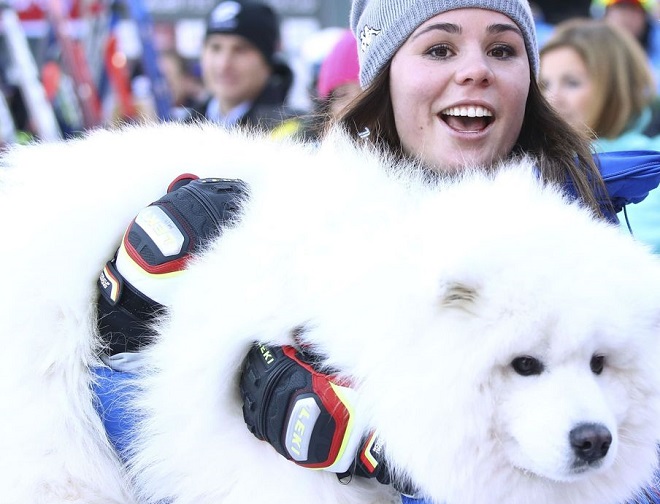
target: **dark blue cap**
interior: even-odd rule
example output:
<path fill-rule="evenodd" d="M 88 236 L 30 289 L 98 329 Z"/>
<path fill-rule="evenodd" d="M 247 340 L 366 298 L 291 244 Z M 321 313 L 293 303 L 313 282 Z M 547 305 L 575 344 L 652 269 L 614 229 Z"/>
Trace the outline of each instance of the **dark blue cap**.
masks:
<path fill-rule="evenodd" d="M 219 2 L 210 13 L 207 20 L 206 36 L 213 34 L 229 34 L 242 36 L 251 42 L 264 56 L 267 62 L 271 63 L 279 43 L 279 21 L 273 9 L 268 5 L 254 2 L 246 3 L 230 0 Z"/>

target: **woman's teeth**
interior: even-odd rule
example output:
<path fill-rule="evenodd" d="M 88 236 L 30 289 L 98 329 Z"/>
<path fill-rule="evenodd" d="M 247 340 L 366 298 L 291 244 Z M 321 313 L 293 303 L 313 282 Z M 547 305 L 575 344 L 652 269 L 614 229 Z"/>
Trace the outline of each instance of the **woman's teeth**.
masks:
<path fill-rule="evenodd" d="M 492 112 L 484 107 L 478 106 L 465 106 L 463 107 L 453 107 L 446 109 L 442 112 L 442 115 L 452 116 L 459 117 L 492 117 Z"/>

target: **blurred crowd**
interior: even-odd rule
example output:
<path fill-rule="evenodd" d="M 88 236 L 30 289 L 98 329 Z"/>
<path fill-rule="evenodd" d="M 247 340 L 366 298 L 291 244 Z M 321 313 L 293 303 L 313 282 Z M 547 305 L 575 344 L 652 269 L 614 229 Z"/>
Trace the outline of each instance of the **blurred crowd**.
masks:
<path fill-rule="evenodd" d="M 342 93 L 346 102 L 359 88 L 357 81 L 357 56 L 354 40 L 347 28 L 336 26 L 320 29 L 295 49 L 303 63 L 295 65 L 287 57 L 293 51 L 285 47 L 281 31 L 282 17 L 267 3 L 231 0 L 218 2 L 205 18 L 199 51 L 192 57 L 169 47 L 157 50 L 151 63 L 143 58 L 130 58 L 115 35 L 107 33 L 105 42 L 98 44 L 98 58 L 92 55 L 77 61 L 85 66 L 84 72 L 72 72 L 63 46 L 48 40 L 49 48 L 43 51 L 43 38 L 25 38 L 34 60 L 24 65 L 24 55 L 17 51 L 8 19 L 11 9 L 4 5 L 0 16 L 0 146 L 15 142 L 77 136 L 90 127 L 111 127 L 126 123 L 160 120 L 193 121 L 204 119 L 230 126 L 239 125 L 258 126 L 279 135 L 299 134 L 309 137 L 316 136 L 320 125 L 312 116 L 317 112 L 333 111 L 338 105 L 337 97 Z M 333 68 L 324 70 L 320 80 L 322 62 L 331 52 L 336 42 L 339 46 L 328 63 Z M 88 80 L 84 97 L 79 73 L 95 74 Z M 303 97 L 292 97 L 295 83 L 303 83 Z M 50 114 L 56 124 L 57 134 L 48 126 Z M 90 113 L 89 87 L 94 89 Z M 42 95 L 35 98 L 35 85 Z M 33 72 L 37 82 L 29 82 Z M 353 52 L 348 62 L 347 52 Z M 85 44 L 81 37 L 77 44 Z"/>
<path fill-rule="evenodd" d="M 301 52 L 308 60 L 303 67 L 295 67 L 283 56 L 279 14 L 265 2 L 221 1 L 207 16 L 203 41 L 198 57 L 185 57 L 173 49 L 158 51 L 156 64 L 162 82 L 157 81 L 140 60 L 130 61 L 122 57 L 121 49 L 114 46 L 114 53 L 105 58 L 104 81 L 96 83 L 99 103 L 98 123 L 103 126 L 138 120 L 193 120 L 204 118 L 229 125 L 259 123 L 268 129 L 279 128 L 279 135 L 298 131 L 315 136 L 326 114 L 341 109 L 359 89 L 354 41 L 345 27 L 330 27 L 302 42 Z M 590 119 L 577 119 L 598 137 L 611 140 L 635 126 L 644 135 L 653 137 L 659 130 L 655 104 L 660 85 L 660 26 L 657 0 L 583 0 L 571 1 L 548 0 L 532 2 L 537 24 L 537 34 L 541 48 L 551 40 L 554 48 L 569 47 L 571 43 L 555 39 L 568 23 L 574 31 L 589 30 L 588 26 L 607 24 L 598 42 L 565 49 L 578 53 L 577 61 L 585 63 L 588 76 L 594 76 L 594 71 L 630 74 L 632 62 L 640 59 L 622 57 L 628 67 L 604 69 L 603 65 L 613 64 L 609 58 L 598 64 L 592 51 L 614 52 L 622 49 L 621 32 L 625 32 L 627 42 L 634 40 L 644 54 L 643 66 L 648 66 L 651 82 L 638 79 L 633 83 L 628 79 L 594 80 L 597 85 L 612 86 L 632 100 L 640 97 L 646 106 L 609 108 L 607 120 L 624 127 L 603 126 L 594 122 L 598 112 L 585 112 Z M 61 54 L 50 54 L 39 63 L 39 78 L 63 136 L 75 135 L 90 125 L 84 121 L 84 103 L 76 93 L 80 85 L 67 69 Z M 10 46 L 3 40 L 0 48 L 2 69 L 0 83 L 9 117 L 0 113 L 4 123 L 0 132 L 7 130 L 10 116 L 18 141 L 39 136 L 24 89 L 19 83 L 7 52 Z M 551 71 L 562 69 L 564 83 L 571 69 L 563 60 L 557 63 L 557 50 L 547 51 L 541 82 L 547 96 L 560 109 L 568 98 L 567 84 L 561 87 L 548 76 Z M 295 81 L 304 82 L 309 106 L 292 105 L 291 91 Z M 165 85 L 169 108 L 165 115 L 159 107 L 158 85 Z M 599 106 L 593 92 L 595 108 L 611 102 L 611 90 L 605 89 Z M 323 72 L 321 65 L 326 57 L 330 60 Z M 573 93 L 578 86 L 574 82 L 570 88 Z M 638 115 L 646 120 L 640 124 Z"/>
<path fill-rule="evenodd" d="M 298 136 L 313 140 L 323 134 L 324 127 L 360 92 L 357 44 L 353 34 L 344 26 L 325 28 L 303 42 L 300 53 L 308 56 L 303 75 L 296 74 L 282 47 L 280 15 L 268 3 L 222 0 L 207 14 L 198 58 L 185 58 L 174 50 L 158 51 L 154 70 L 142 61 L 128 62 L 117 47 L 105 44 L 105 87 L 99 84 L 99 126 L 109 126 L 143 120 L 212 121 L 231 127 L 237 125 L 260 128 L 276 137 Z M 660 150 L 660 34 L 659 7 L 656 0 L 532 1 L 541 56 L 539 85 L 545 97 L 574 127 L 592 139 L 595 152 L 640 149 Z M 53 54 L 39 68 L 39 81 L 63 136 L 74 136 L 85 131 L 84 102 L 76 93 L 81 84 Z M 34 103 L 26 99 L 26 88 L 14 82 L 8 41 L 3 39 L 0 106 L 0 141 L 6 143 L 27 141 L 40 135 L 35 123 Z M 660 251 L 660 197 L 655 190 L 642 204 L 631 206 L 627 211 L 636 213 L 637 234 Z M 291 91 L 295 80 L 304 80 L 309 106 L 292 106 Z M 158 100 L 164 96 L 168 99 L 165 112 Z"/>

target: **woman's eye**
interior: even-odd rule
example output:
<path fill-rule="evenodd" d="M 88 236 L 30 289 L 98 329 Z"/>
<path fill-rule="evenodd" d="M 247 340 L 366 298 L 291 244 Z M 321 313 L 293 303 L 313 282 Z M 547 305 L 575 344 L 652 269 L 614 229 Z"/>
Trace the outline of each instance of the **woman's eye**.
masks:
<path fill-rule="evenodd" d="M 570 78 L 565 81 L 567 87 L 572 89 L 576 89 L 582 87 L 583 84 L 581 80 L 577 79 Z"/>
<path fill-rule="evenodd" d="M 449 47 L 444 45 L 438 45 L 440 46 L 435 46 L 429 49 L 427 52 L 428 55 L 439 59 L 445 58 L 451 55 Z"/>
<path fill-rule="evenodd" d="M 492 56 L 499 59 L 502 59 L 510 57 L 514 55 L 514 51 L 511 47 L 507 46 L 497 46 L 490 50 L 489 53 Z"/>

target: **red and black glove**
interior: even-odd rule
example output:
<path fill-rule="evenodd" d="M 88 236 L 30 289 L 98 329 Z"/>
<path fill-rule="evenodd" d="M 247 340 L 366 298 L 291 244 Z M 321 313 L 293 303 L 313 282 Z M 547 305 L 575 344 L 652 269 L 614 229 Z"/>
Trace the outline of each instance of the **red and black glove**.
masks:
<path fill-rule="evenodd" d="M 240 385 L 243 402 L 243 415 L 249 429 L 257 438 L 267 441 L 283 456 L 304 467 L 328 470 L 342 474 L 351 468 L 363 436 L 363 425 L 359 423 L 351 405 L 354 392 L 345 384 L 341 384 L 334 376 L 321 373 L 314 368 L 311 359 L 290 346 L 274 347 L 256 344 L 250 351 L 244 362 Z"/>
<path fill-rule="evenodd" d="M 382 445 L 375 432 L 367 432 L 365 426 L 355 414 L 353 407 L 355 399 L 354 391 L 345 383 L 340 383 L 335 375 L 322 373 L 314 365 L 319 358 L 289 346 L 278 347 L 256 344 L 249 352 L 244 362 L 240 382 L 244 418 L 249 429 L 256 437 L 269 443 L 283 456 L 304 467 L 326 470 L 337 473 L 340 482 L 348 482 L 354 476 L 373 478 L 384 484 L 391 484 L 403 494 L 412 495 L 416 492 L 407 481 L 400 478 L 393 480 L 384 458 Z"/>

